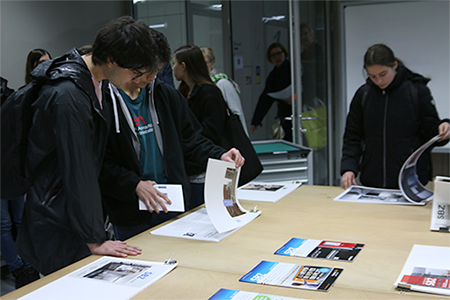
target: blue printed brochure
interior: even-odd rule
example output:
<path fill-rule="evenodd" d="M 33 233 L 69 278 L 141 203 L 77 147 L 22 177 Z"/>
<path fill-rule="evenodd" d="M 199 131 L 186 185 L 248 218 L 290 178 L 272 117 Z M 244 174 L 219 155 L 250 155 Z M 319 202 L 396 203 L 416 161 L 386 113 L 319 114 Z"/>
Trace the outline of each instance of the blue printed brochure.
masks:
<path fill-rule="evenodd" d="M 295 298 L 280 296 L 258 293 L 235 290 L 225 289 L 222 288 L 218 291 L 211 297 L 207 300 L 303 300 L 299 298 Z"/>
<path fill-rule="evenodd" d="M 331 260 L 336 260 L 353 261 L 357 254 L 361 251 L 364 246 L 362 243 L 356 243 L 342 242 L 319 240 L 295 238 L 292 238 L 273 254 L 300 257 L 321 258 Z"/>
<path fill-rule="evenodd" d="M 324 291 L 328 291 L 334 283 L 343 270 L 339 268 L 313 266 L 307 265 L 299 265 L 295 264 L 266 261 L 261 261 L 257 266 L 241 278 L 239 281 L 245 282 L 295 288 L 302 289 Z"/>

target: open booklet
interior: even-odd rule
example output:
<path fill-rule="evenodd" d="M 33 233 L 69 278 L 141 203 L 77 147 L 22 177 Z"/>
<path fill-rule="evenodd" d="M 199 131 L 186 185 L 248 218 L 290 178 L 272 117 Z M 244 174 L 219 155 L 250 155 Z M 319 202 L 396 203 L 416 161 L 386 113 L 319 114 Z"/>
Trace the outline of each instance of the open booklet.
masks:
<path fill-rule="evenodd" d="M 431 146 L 440 139 L 441 135 L 437 135 L 417 149 L 404 163 L 399 173 L 399 184 L 400 190 L 364 187 L 365 186 L 351 186 L 344 192 L 333 200 L 340 201 L 375 203 L 392 204 L 424 205 L 433 198 L 433 192 L 425 187 L 419 180 L 416 169 L 417 163 L 421 155 Z"/>
<path fill-rule="evenodd" d="M 67 300 L 90 299 L 102 300 L 117 299 L 128 299 L 135 295 L 167 274 L 177 266 L 176 262 L 169 260 L 164 263 L 130 259 L 126 259 L 104 256 L 87 265 L 36 290 L 18 299 L 47 300 L 58 300 L 63 299 Z"/>
<path fill-rule="evenodd" d="M 255 208 L 249 211 L 242 207 L 237 198 L 237 184 L 239 179 L 240 169 L 236 169 L 234 163 L 217 160 L 213 159 L 209 159 L 206 173 L 205 184 L 205 203 L 206 209 L 203 208 L 199 210 L 152 231 L 150 234 L 218 242 L 236 230 L 249 223 L 262 213 Z"/>
<path fill-rule="evenodd" d="M 450 296 L 450 247 L 446 247 L 419 245 L 414 245 L 400 274 L 393 287 L 404 290 L 431 293 Z"/>

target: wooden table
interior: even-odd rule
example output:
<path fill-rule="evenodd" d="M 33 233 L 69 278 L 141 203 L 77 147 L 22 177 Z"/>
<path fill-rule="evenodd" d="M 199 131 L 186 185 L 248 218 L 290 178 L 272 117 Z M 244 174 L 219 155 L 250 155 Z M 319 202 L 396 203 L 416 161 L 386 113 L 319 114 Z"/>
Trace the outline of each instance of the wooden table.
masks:
<path fill-rule="evenodd" d="M 241 201 L 242 206 L 250 210 L 256 203 L 262 212 L 259 217 L 223 240 L 217 243 L 150 235 L 147 231 L 127 241 L 144 249 L 142 255 L 133 258 L 152 261 L 165 261 L 173 252 L 179 264 L 177 268 L 166 276 L 131 299 L 207 299 L 221 288 L 225 288 L 298 298 L 313 299 L 449 299 L 444 296 L 414 292 L 401 293 L 392 287 L 399 275 L 414 244 L 441 246 L 450 246 L 450 234 L 430 231 L 431 205 L 421 206 L 388 205 L 342 202 L 332 200 L 344 190 L 339 187 L 311 186 L 304 185 L 276 203 L 245 201 Z M 258 264 L 261 260 L 344 268 L 343 272 L 328 292 L 312 291 L 239 282 L 240 278 Z M 274 255 L 275 251 L 292 237 L 365 243 L 364 247 L 353 262 L 335 261 Z M 43 278 L 27 286 L 6 295 L 1 299 L 16 299 L 93 261 L 98 256 L 92 256 Z"/>

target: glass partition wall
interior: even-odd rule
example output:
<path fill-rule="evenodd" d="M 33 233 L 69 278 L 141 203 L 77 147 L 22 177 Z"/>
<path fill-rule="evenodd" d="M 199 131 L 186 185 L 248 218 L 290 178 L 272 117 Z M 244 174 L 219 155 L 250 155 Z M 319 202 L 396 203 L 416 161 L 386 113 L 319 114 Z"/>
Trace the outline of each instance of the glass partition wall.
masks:
<path fill-rule="evenodd" d="M 200 46 L 208 46 L 213 49 L 216 59 L 215 67 L 220 72 L 224 72 L 235 79 L 241 88 L 241 100 L 248 128 L 258 99 L 264 87 L 266 78 L 274 66 L 265 59 L 265 51 L 272 42 L 281 42 L 290 53 L 288 58 L 291 62 L 293 99 L 292 106 L 292 130 L 293 142 L 312 148 L 314 165 L 314 184 L 327 185 L 331 182 L 330 177 L 331 171 L 329 141 L 331 118 L 329 98 L 329 78 L 327 55 L 328 44 L 327 5 L 326 1 L 195 1 L 155 1 L 151 0 L 143 1 L 133 0 L 133 16 L 166 35 L 173 51 L 182 45 L 193 44 Z M 253 140 L 269 140 L 269 129 L 276 113 L 275 104 L 266 116 L 263 125 L 256 134 L 249 136 Z M 180 84 L 174 80 L 176 86 Z"/>

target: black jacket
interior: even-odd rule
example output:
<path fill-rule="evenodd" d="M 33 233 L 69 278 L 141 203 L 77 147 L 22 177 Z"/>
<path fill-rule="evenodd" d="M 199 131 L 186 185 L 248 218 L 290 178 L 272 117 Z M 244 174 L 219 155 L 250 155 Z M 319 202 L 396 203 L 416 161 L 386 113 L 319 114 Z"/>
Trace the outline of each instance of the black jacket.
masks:
<path fill-rule="evenodd" d="M 281 91 L 291 85 L 290 61 L 286 59 L 280 67 L 275 66 L 267 78 L 264 90 L 260 96 L 252 118 L 251 125 L 257 126 L 261 125 L 261 122 L 269 111 L 274 102 L 277 102 L 278 107 L 277 116 L 280 120 L 282 126 L 285 131 L 285 140 L 292 141 L 292 126 L 290 121 L 285 121 L 284 118 L 292 115 L 292 106 L 284 101 L 269 96 L 268 93 Z"/>
<path fill-rule="evenodd" d="M 185 207 L 189 207 L 190 194 L 190 184 L 184 166 L 185 160 L 194 161 L 205 168 L 209 157 L 220 159 L 225 150 L 221 147 L 215 146 L 212 142 L 201 135 L 201 127 L 192 113 L 189 109 L 183 96 L 176 90 L 160 80 L 156 78 L 154 90 L 155 94 L 154 99 L 158 121 L 153 120 L 154 126 L 158 126 L 161 132 L 165 173 L 169 183 L 182 184 L 185 203 Z M 133 145 L 133 141 L 136 137 L 134 131 L 129 125 L 121 106 L 119 100 L 117 104 L 120 134 L 116 132 L 116 128 L 113 124 L 109 134 L 103 169 L 99 179 L 106 210 L 113 224 L 120 226 L 134 226 L 151 219 L 151 213 L 147 211 L 140 211 L 136 191 L 137 184 L 142 180 L 143 174 L 137 154 L 138 152 Z M 108 105 L 112 112 L 112 102 Z"/>
<path fill-rule="evenodd" d="M 408 157 L 420 146 L 438 133 L 438 127 L 442 122 L 439 118 L 431 93 L 426 84 L 429 80 L 412 72 L 399 64 L 396 76 L 391 84 L 383 91 L 368 78 L 366 84 L 371 87 L 368 93 L 364 98 L 364 85 L 358 89 L 352 101 L 347 118 L 341 163 L 341 175 L 350 170 L 356 174 L 361 173 L 360 181 L 364 186 L 398 189 L 398 176 L 401 168 Z M 425 154 L 418 165 L 419 180 L 423 183 L 429 182 L 431 176 L 428 158 Z M 418 92 L 418 107 L 416 108 L 412 99 L 411 84 L 416 85 Z"/>
<path fill-rule="evenodd" d="M 64 55 L 39 65 L 32 73 L 33 80 L 45 80 L 37 99 L 32 105 L 33 121 L 29 136 L 26 170 L 31 173 L 41 161 L 50 156 L 50 160 L 27 194 L 23 216 L 16 245 L 19 255 L 43 274 L 48 274 L 72 263 L 90 254 L 86 243 L 102 243 L 106 238 L 103 223 L 102 203 L 98 179 L 101 169 L 108 129 L 107 117 L 101 109 L 93 85 L 90 71 L 75 48 Z"/>
<path fill-rule="evenodd" d="M 212 84 L 205 84 L 201 86 L 195 86 L 187 102 L 189 107 L 200 124 L 202 128 L 202 135 L 211 140 L 215 145 L 220 145 L 224 132 L 225 123 L 227 116 L 227 105 L 219 88 Z M 206 171 L 206 165 L 201 162 L 190 160 L 186 160 L 186 169 L 189 175 L 197 175 Z"/>

